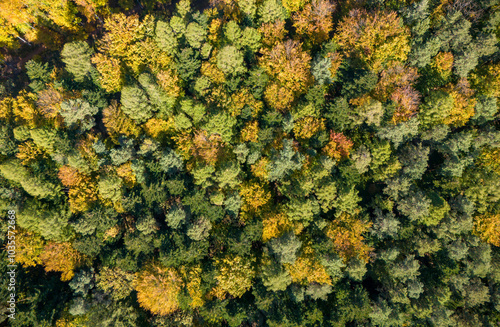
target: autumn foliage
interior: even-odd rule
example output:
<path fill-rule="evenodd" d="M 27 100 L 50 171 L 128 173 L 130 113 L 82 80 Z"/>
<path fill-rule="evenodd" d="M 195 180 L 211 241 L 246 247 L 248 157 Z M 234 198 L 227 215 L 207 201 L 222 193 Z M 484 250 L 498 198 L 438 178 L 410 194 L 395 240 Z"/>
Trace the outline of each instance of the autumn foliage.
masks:
<path fill-rule="evenodd" d="M 325 153 L 332 158 L 339 160 L 343 158 L 347 158 L 354 143 L 342 133 L 336 133 L 330 130 L 330 140 L 324 149 Z"/>
<path fill-rule="evenodd" d="M 136 273 L 136 278 L 133 283 L 134 288 L 137 292 L 137 298 L 140 305 L 154 314 L 163 316 L 168 315 L 178 310 L 179 304 L 177 297 L 183 284 L 182 280 L 175 270 L 171 268 L 167 268 L 153 264 L 147 269 Z"/>

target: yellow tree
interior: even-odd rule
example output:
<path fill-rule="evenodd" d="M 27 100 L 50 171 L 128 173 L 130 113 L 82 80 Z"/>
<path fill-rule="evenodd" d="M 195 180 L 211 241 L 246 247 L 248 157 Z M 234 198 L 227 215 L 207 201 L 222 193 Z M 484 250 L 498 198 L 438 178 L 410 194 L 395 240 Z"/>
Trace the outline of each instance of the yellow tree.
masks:
<path fill-rule="evenodd" d="M 44 157 L 44 151 L 33 142 L 30 140 L 27 141 L 18 145 L 18 153 L 16 153 L 16 157 L 22 160 L 22 164 L 25 165 L 29 165 L 29 164 L 37 161 Z"/>
<path fill-rule="evenodd" d="M 83 212 L 89 209 L 92 204 L 96 202 L 98 198 L 96 185 L 94 180 L 89 176 L 82 174 L 75 168 L 68 166 L 63 166 L 59 168 L 58 176 L 64 186 L 69 187 L 69 193 L 68 191 L 70 208 L 72 212 Z"/>
<path fill-rule="evenodd" d="M 252 281 L 256 274 L 255 270 L 253 266 L 255 259 L 244 258 L 240 256 L 229 256 L 216 261 L 217 271 L 216 279 L 218 282 L 217 288 L 229 294 L 234 297 L 241 297 L 246 291 L 250 289 L 252 285 Z"/>
<path fill-rule="evenodd" d="M 291 277 L 293 282 L 302 284 L 306 285 L 313 283 L 332 285 L 332 281 L 324 266 L 320 264 L 319 260 L 316 257 L 313 249 L 309 246 L 304 246 L 301 255 L 297 258 L 293 264 L 284 264 Z"/>
<path fill-rule="evenodd" d="M 275 20 L 277 21 L 263 24 L 259 27 L 259 31 L 262 35 L 262 40 L 263 44 L 269 47 L 273 47 L 279 43 L 283 41 L 287 33 L 285 26 L 285 21 L 281 20 Z"/>
<path fill-rule="evenodd" d="M 242 185 L 239 192 L 244 201 L 242 208 L 243 211 L 254 211 L 260 208 L 266 204 L 271 198 L 271 193 L 264 188 L 260 183 L 248 183 Z"/>
<path fill-rule="evenodd" d="M 487 147 L 483 149 L 481 154 L 478 159 L 479 164 L 480 164 L 487 169 L 496 172 L 499 176 L 500 174 L 500 148 L 495 148 Z"/>
<path fill-rule="evenodd" d="M 273 238 L 277 238 L 292 228 L 292 224 L 285 213 L 270 213 L 265 215 L 263 219 L 262 240 L 265 242 Z"/>
<path fill-rule="evenodd" d="M 57 243 L 53 242 L 49 242 L 44 248 L 40 255 L 40 259 L 47 272 L 51 271 L 62 272 L 61 279 L 63 281 L 69 281 L 74 275 L 74 270 L 81 265 L 86 263 L 87 259 L 86 257 L 75 250 L 69 242 Z"/>
<path fill-rule="evenodd" d="M 258 121 L 251 121 L 250 123 L 249 121 L 241 131 L 241 139 L 245 142 L 257 142 L 258 138 L 259 127 L 258 126 Z"/>
<path fill-rule="evenodd" d="M 201 131 L 196 132 L 192 140 L 191 155 L 197 157 L 201 159 L 205 162 L 210 165 L 214 165 L 217 161 L 221 155 L 224 147 L 224 143 L 220 135 L 216 134 L 212 134 L 207 136 L 205 131 L 201 130 Z"/>
<path fill-rule="evenodd" d="M 293 130 L 296 137 L 300 139 L 308 139 L 315 135 L 316 133 L 325 129 L 324 119 L 321 119 L 313 117 L 307 116 L 295 122 Z"/>
<path fill-rule="evenodd" d="M 282 3 L 283 7 L 290 13 L 293 13 L 303 8 L 310 0 L 283 0 Z"/>
<path fill-rule="evenodd" d="M 27 92 L 23 90 L 11 103 L 11 110 L 15 120 L 19 124 L 26 125 L 31 128 L 35 127 L 39 124 L 40 120 L 40 113 L 38 109 L 35 104 L 36 99 L 36 95 Z"/>
<path fill-rule="evenodd" d="M 81 20 L 78 16 L 78 9 L 74 2 L 69 0 L 9 0 L 0 2 L 0 45 L 6 45 L 12 47 L 16 47 L 15 38 L 25 43 L 32 42 L 43 43 L 52 45 L 62 40 L 61 35 L 67 33 L 77 33 L 82 29 L 79 25 Z"/>
<path fill-rule="evenodd" d="M 369 254 L 373 249 L 364 243 L 364 238 L 362 234 L 366 232 L 371 227 L 372 223 L 364 221 L 357 216 L 344 212 L 337 218 L 330 223 L 326 230 L 326 234 L 333 242 L 333 246 L 336 252 L 345 260 L 352 258 L 358 258 L 368 262 L 369 258 Z"/>
<path fill-rule="evenodd" d="M 353 145 L 353 142 L 341 133 L 336 133 L 330 130 L 330 140 L 324 148 L 325 153 L 332 158 L 339 160 L 344 159 L 349 157 L 350 151 Z"/>
<path fill-rule="evenodd" d="M 150 136 L 155 139 L 159 139 L 159 140 L 163 139 L 168 135 L 172 135 L 176 133 L 175 122 L 172 116 L 167 119 L 169 120 L 165 120 L 156 118 L 152 118 L 147 121 L 143 126 L 146 133 Z"/>
<path fill-rule="evenodd" d="M 261 157 L 255 164 L 251 165 L 251 171 L 254 176 L 263 181 L 267 181 L 269 172 L 267 166 L 268 168 L 269 163 L 269 159 L 265 157 Z"/>
<path fill-rule="evenodd" d="M 378 73 L 388 61 L 405 61 L 410 50 L 410 33 L 397 16 L 395 12 L 389 12 L 375 11 L 370 13 L 364 10 L 352 9 L 349 13 L 340 23 L 334 38 L 347 55 L 356 57 L 363 61 L 369 68 Z"/>
<path fill-rule="evenodd" d="M 84 14 L 88 21 L 92 22 L 96 20 L 101 20 L 101 17 L 98 15 L 104 16 L 108 16 L 110 13 L 110 8 L 107 0 L 73 0 L 78 6 L 80 11 Z"/>
<path fill-rule="evenodd" d="M 500 63 L 491 64 L 482 66 L 475 72 L 471 74 L 472 80 L 474 85 L 477 90 L 486 95 L 492 97 L 500 97 Z"/>
<path fill-rule="evenodd" d="M 181 273 L 185 281 L 186 286 L 188 293 L 191 298 L 190 306 L 193 308 L 201 307 L 205 302 L 203 298 L 203 292 L 201 286 L 202 281 L 201 277 L 202 273 L 202 269 L 199 264 L 193 267 L 181 267 Z"/>
<path fill-rule="evenodd" d="M 443 123 L 455 126 L 461 126 L 465 125 L 470 118 L 474 115 L 474 111 L 476 103 L 476 99 L 472 97 L 475 92 L 470 88 L 470 84 L 466 78 L 461 78 L 456 85 L 448 85 L 445 90 L 452 96 L 453 100 L 453 107 L 449 115 L 444 119 Z"/>
<path fill-rule="evenodd" d="M 129 161 L 125 163 L 116 168 L 117 175 L 123 179 L 125 185 L 128 187 L 132 188 L 136 183 L 136 177 L 132 168 L 131 162 Z"/>
<path fill-rule="evenodd" d="M 44 249 L 45 243 L 41 236 L 32 232 L 24 230 L 18 230 L 16 237 L 16 254 L 15 258 L 16 262 L 21 264 L 24 268 L 37 265 L 42 263 L 40 256 Z"/>
<path fill-rule="evenodd" d="M 111 139 L 117 142 L 120 135 L 124 135 L 128 137 L 138 137 L 140 133 L 140 129 L 133 120 L 129 117 L 122 111 L 120 106 L 117 101 L 112 101 L 110 105 L 103 110 L 103 123 L 107 130 L 110 135 Z"/>
<path fill-rule="evenodd" d="M 160 265 L 150 264 L 149 266 L 137 273 L 134 282 L 133 281 L 134 288 L 137 292 L 137 298 L 140 306 L 148 310 L 152 313 L 162 316 L 168 315 L 176 311 L 179 307 L 179 302 L 177 297 L 181 290 L 183 285 L 182 280 L 177 272 L 172 268 L 166 268 Z"/>
<path fill-rule="evenodd" d="M 97 53 L 91 58 L 92 63 L 96 65 L 96 69 L 100 72 L 100 81 L 101 87 L 105 90 L 110 93 L 119 92 L 123 86 L 124 82 L 124 78 L 120 64 L 120 60 L 110 57 L 105 54 L 101 53 Z"/>
<path fill-rule="evenodd" d="M 487 213 L 487 214 L 476 216 L 474 220 L 474 229 L 475 233 L 479 235 L 481 239 L 497 247 L 500 247 L 500 214 Z"/>
<path fill-rule="evenodd" d="M 101 76 L 100 82 L 102 86 L 106 91 L 111 93 L 120 91 L 124 83 L 123 67 L 128 66 L 134 73 L 138 74 L 144 67 L 147 63 L 151 63 L 152 67 L 158 65 L 163 66 L 165 60 L 170 61 L 169 57 L 163 58 L 158 57 L 161 53 L 152 39 L 145 40 L 146 25 L 151 22 L 151 17 L 147 15 L 144 20 L 145 24 L 139 20 L 137 15 L 126 16 L 123 12 L 106 17 L 104 25 L 106 32 L 100 41 L 98 48 L 99 52 L 93 56 L 92 61 L 95 65 Z"/>
<path fill-rule="evenodd" d="M 454 57 L 452 53 L 450 52 L 439 52 L 433 59 L 431 65 L 438 73 L 443 79 L 447 79 L 451 74 L 454 61 Z"/>
<path fill-rule="evenodd" d="M 306 52 L 302 51 L 302 46 L 298 41 L 292 40 L 288 40 L 277 44 L 271 49 L 260 49 L 263 55 L 259 61 L 260 64 L 273 79 L 268 85 L 264 93 L 264 96 L 269 105 L 281 111 L 286 111 L 297 97 L 305 92 L 313 80 L 310 70 L 310 66 L 311 56 Z"/>
<path fill-rule="evenodd" d="M 314 0 L 310 3 L 306 4 L 302 10 L 293 14 L 292 17 L 294 27 L 299 35 L 303 35 L 305 40 L 314 44 L 319 44 L 325 41 L 329 38 L 329 34 L 333 27 L 333 21 L 331 13 L 334 11 L 335 6 L 329 0 Z"/>

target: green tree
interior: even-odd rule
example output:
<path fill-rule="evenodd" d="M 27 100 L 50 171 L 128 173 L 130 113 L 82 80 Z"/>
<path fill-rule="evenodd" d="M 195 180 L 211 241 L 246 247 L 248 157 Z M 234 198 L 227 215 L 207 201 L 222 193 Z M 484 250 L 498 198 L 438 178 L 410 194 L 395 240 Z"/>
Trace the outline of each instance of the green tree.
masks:
<path fill-rule="evenodd" d="M 132 85 L 130 86 L 124 86 L 121 93 L 121 98 L 122 108 L 123 112 L 133 119 L 139 123 L 144 123 L 147 119 L 151 118 L 153 114 L 153 110 L 150 104 L 147 96 L 143 89 L 136 85 Z"/>
<path fill-rule="evenodd" d="M 76 81 L 83 81 L 86 76 L 88 76 L 92 68 L 91 61 L 91 57 L 93 52 L 86 42 L 82 41 L 76 41 L 65 44 L 61 52 L 62 61 L 64 62 L 68 71 L 73 74 Z"/>
<path fill-rule="evenodd" d="M 234 46 L 228 45 L 223 48 L 218 52 L 217 57 L 217 67 L 222 70 L 225 74 L 232 75 L 236 75 L 241 74 L 246 72 L 247 70 L 244 63 L 243 53 Z"/>

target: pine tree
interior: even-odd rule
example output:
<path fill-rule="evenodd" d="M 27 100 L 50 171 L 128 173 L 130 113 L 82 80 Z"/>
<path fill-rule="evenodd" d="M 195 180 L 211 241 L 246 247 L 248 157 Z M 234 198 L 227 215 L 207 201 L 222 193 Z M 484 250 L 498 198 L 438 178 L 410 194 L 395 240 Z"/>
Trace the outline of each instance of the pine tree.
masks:
<path fill-rule="evenodd" d="M 73 74 L 76 81 L 83 81 L 88 74 L 92 68 L 90 60 L 92 55 L 92 51 L 86 42 L 82 41 L 76 41 L 65 44 L 61 52 L 62 60 L 65 64 L 68 71 Z"/>

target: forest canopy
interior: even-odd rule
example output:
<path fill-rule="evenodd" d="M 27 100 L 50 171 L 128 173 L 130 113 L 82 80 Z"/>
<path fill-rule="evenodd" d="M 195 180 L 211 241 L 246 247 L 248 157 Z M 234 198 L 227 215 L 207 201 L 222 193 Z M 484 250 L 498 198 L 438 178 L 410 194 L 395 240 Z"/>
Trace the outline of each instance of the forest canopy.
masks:
<path fill-rule="evenodd" d="M 303 326 L 497 326 L 500 322 L 500 87 L 500 3 L 495 0 L 212 0 L 208 2 L 136 0 L 12 0 L 0 2 L 0 206 L 3 218 L 15 211 L 16 316 L 8 319 L 7 301 L 0 303 L 1 321 L 11 326 L 232 326 L 298 327 Z M 0 228 L 0 274 L 7 277 L 9 221 L 2 218 Z M 5 300 L 10 294 L 3 285 L 0 293 Z"/>

